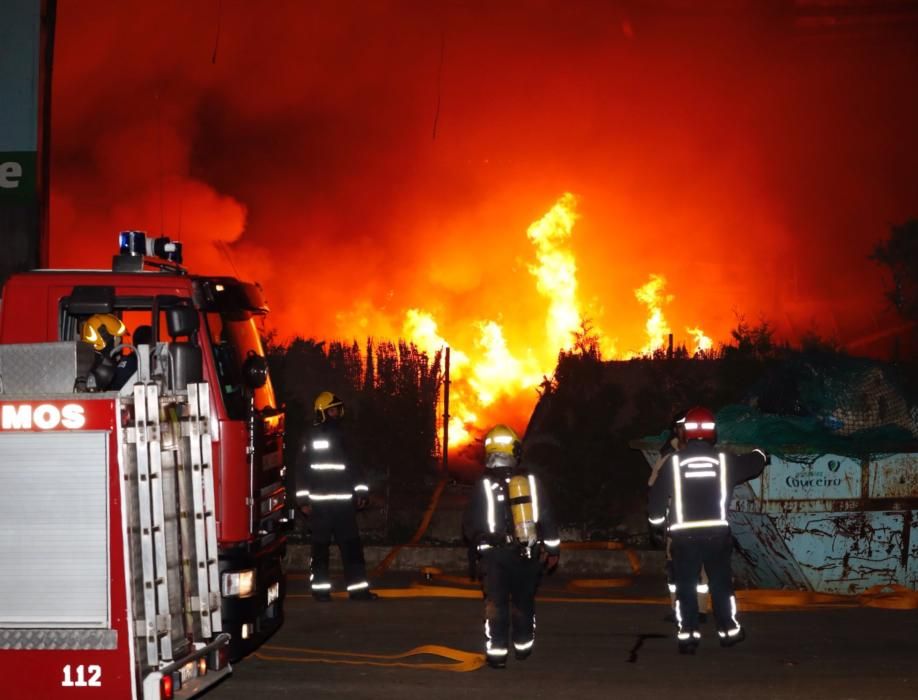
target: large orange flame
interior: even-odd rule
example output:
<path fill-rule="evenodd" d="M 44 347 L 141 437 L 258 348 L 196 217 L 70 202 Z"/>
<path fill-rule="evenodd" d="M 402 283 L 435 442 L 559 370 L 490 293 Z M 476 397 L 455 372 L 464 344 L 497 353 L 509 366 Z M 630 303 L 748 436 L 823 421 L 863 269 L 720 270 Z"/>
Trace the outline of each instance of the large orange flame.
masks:
<path fill-rule="evenodd" d="M 667 282 L 665 275 L 659 274 L 651 274 L 648 282 L 635 290 L 635 295 L 638 300 L 647 307 L 648 317 L 645 326 L 647 341 L 638 355 L 648 356 L 667 347 L 672 331 L 663 312 L 663 306 L 669 304 L 675 299 L 675 295 L 663 293 Z M 713 349 L 713 340 L 699 327 L 686 327 L 686 331 L 693 339 L 692 355 L 708 352 Z"/>
<path fill-rule="evenodd" d="M 493 320 L 482 320 L 475 323 L 476 337 L 472 348 L 457 348 L 440 334 L 437 322 L 431 313 L 418 309 L 408 309 L 402 328 L 404 335 L 430 354 L 451 345 L 451 370 L 450 441 L 453 446 L 468 443 L 476 433 L 487 428 L 478 422 L 497 401 L 535 389 L 551 373 L 559 351 L 569 351 L 574 347 L 577 334 L 588 325 L 582 314 L 578 291 L 577 266 L 573 252 L 567 245 L 578 217 L 575 195 L 565 192 L 544 216 L 528 226 L 527 236 L 534 246 L 536 262 L 528 265 L 529 272 L 536 279 L 536 290 L 547 301 L 544 336 L 521 352 L 509 348 L 502 325 Z M 663 313 L 663 306 L 674 299 L 674 295 L 664 293 L 666 277 L 652 273 L 648 282 L 635 291 L 636 298 L 648 308 L 648 318 L 645 326 L 648 340 L 639 354 L 648 355 L 665 346 L 671 331 Z M 711 349 L 712 342 L 700 328 L 686 329 L 695 339 L 694 352 Z M 590 332 L 607 356 L 616 357 L 613 342 L 591 325 Z"/>
<path fill-rule="evenodd" d="M 472 347 L 458 348 L 440 333 L 438 323 L 430 312 L 419 309 L 408 309 L 402 331 L 412 342 L 431 354 L 446 346 L 451 346 L 451 373 L 450 438 L 453 445 L 465 444 L 486 427 L 478 423 L 495 403 L 534 390 L 552 371 L 559 352 L 574 350 L 578 334 L 587 331 L 606 356 L 616 357 L 614 340 L 608 338 L 590 321 L 584 318 L 578 292 L 577 266 L 574 254 L 568 245 L 577 217 L 575 195 L 565 192 L 547 213 L 528 227 L 527 236 L 535 248 L 535 261 L 527 266 L 535 281 L 536 290 L 546 300 L 544 336 L 531 339 L 525 348 L 510 348 L 501 323 L 494 320 L 480 320 L 474 323 L 475 337 Z M 648 307 L 649 316 L 646 326 L 648 341 L 641 353 L 649 354 L 663 346 L 670 331 L 662 313 L 662 305 L 672 300 L 674 296 L 662 294 L 666 281 L 662 275 L 651 275 L 650 281 L 636 291 L 637 298 Z M 710 341 L 700 329 L 691 329 L 698 348 L 710 348 Z"/>
<path fill-rule="evenodd" d="M 673 295 L 662 294 L 666 283 L 666 278 L 659 274 L 651 274 L 650 279 L 647 283 L 635 290 L 635 297 L 647 307 L 649 316 L 645 324 L 647 342 L 641 349 L 640 354 L 648 355 L 666 346 L 671 330 L 663 314 L 663 306 L 673 300 Z"/>
<path fill-rule="evenodd" d="M 476 430 L 485 429 L 476 423 L 481 413 L 501 399 L 511 398 L 536 388 L 551 371 L 559 351 L 572 349 L 576 333 L 583 323 L 577 291 L 577 268 L 573 253 L 565 245 L 571 235 L 576 219 L 576 197 L 566 192 L 546 214 L 528 227 L 527 236 L 536 248 L 536 261 L 527 267 L 536 281 L 536 290 L 547 300 L 545 335 L 523 348 L 511 348 L 505 336 L 503 326 L 492 318 L 475 322 L 475 339 L 472 348 L 451 348 L 451 404 L 450 439 L 455 445 L 468 441 Z M 429 353 L 451 343 L 438 333 L 438 324 L 430 313 L 415 308 L 407 312 L 403 330 L 408 338 Z"/>
<path fill-rule="evenodd" d="M 570 238 L 577 215 L 575 211 L 576 199 L 572 194 L 566 192 L 543 217 L 529 226 L 526 236 L 535 244 L 538 264 L 529 265 L 529 271 L 537 280 L 536 286 L 538 291 L 549 300 L 546 321 L 546 341 L 557 350 L 570 348 L 572 339 L 571 333 L 580 326 L 581 318 L 577 294 L 576 263 L 572 252 L 562 246 Z"/>
<path fill-rule="evenodd" d="M 694 342 L 694 346 L 692 352 L 693 355 L 707 352 L 713 349 L 713 340 L 705 334 L 702 328 L 686 328 L 686 331 L 693 336 Z"/>

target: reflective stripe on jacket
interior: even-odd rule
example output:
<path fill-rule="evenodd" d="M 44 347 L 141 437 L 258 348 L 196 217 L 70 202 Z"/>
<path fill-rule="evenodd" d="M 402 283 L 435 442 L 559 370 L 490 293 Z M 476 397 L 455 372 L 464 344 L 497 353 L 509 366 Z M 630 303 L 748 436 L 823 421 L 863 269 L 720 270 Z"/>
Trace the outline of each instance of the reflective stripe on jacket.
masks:
<path fill-rule="evenodd" d="M 508 489 L 509 478 L 500 478 L 492 473 L 488 473 L 474 484 L 470 501 L 463 520 L 463 533 L 468 542 L 482 551 L 499 544 L 508 544 L 516 541 Z M 525 471 L 514 471 L 514 476 L 520 475 L 528 478 L 532 508 L 532 513 L 539 541 L 550 551 L 557 552 L 560 547 L 560 539 L 549 501 L 540 481 L 536 476 Z"/>
<path fill-rule="evenodd" d="M 302 503 L 331 503 L 351 501 L 355 495 L 367 495 L 369 488 L 358 468 L 353 465 L 346 443 L 345 436 L 339 424 L 335 421 L 328 421 L 312 428 L 302 442 L 297 461 L 297 502 Z"/>
<path fill-rule="evenodd" d="M 758 476 L 768 461 L 767 455 L 759 449 L 743 455 L 734 455 L 719 451 L 713 446 L 703 440 L 694 440 L 670 456 L 662 468 L 650 491 L 648 512 L 651 524 L 660 525 L 666 520 L 668 510 L 670 531 L 691 530 L 728 527 L 728 509 L 734 487 L 738 484 Z"/>

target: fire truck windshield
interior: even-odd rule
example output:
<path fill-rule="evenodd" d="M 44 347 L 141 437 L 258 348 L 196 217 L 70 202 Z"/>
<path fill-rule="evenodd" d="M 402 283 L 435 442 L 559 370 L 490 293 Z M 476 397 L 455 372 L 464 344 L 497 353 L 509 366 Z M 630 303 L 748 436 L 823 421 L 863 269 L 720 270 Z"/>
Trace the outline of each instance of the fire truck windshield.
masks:
<path fill-rule="evenodd" d="M 264 353 L 259 334 L 252 314 L 247 312 L 208 311 L 205 316 L 221 390 L 229 418 L 236 420 L 246 419 L 247 402 L 243 376 L 243 364 L 250 352 L 263 357 Z M 270 377 L 263 386 L 254 390 L 254 402 L 257 409 L 272 409 L 276 407 L 274 392 Z"/>

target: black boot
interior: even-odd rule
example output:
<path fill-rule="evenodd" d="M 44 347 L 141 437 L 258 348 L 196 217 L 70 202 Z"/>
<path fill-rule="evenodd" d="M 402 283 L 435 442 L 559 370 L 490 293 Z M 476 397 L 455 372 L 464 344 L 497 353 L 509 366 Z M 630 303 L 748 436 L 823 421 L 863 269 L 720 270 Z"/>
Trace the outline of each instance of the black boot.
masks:
<path fill-rule="evenodd" d="M 678 639 L 678 650 L 680 654 L 690 655 L 694 655 L 700 643 L 701 637 L 700 633 L 696 631 L 691 631 L 688 638 L 682 639 Z"/>
<path fill-rule="evenodd" d="M 368 589 L 360 589 L 362 590 L 355 591 L 349 594 L 350 600 L 359 601 L 373 601 L 378 599 L 378 595 Z"/>
<path fill-rule="evenodd" d="M 723 631 L 719 632 L 720 636 L 720 645 L 723 647 L 731 647 L 744 641 L 746 637 L 745 629 L 740 627 L 736 634 L 730 635 Z"/>
<path fill-rule="evenodd" d="M 520 661 L 524 661 L 531 655 L 534 645 L 534 636 L 527 642 L 514 642 L 514 654 L 516 659 Z"/>
<path fill-rule="evenodd" d="M 496 669 L 502 669 L 506 668 L 507 662 L 506 656 L 501 656 L 487 655 L 487 663 L 489 667 Z"/>
<path fill-rule="evenodd" d="M 329 592 L 325 591 L 319 591 L 317 592 L 313 592 L 312 595 L 315 601 L 323 603 L 331 602 L 332 598 Z"/>

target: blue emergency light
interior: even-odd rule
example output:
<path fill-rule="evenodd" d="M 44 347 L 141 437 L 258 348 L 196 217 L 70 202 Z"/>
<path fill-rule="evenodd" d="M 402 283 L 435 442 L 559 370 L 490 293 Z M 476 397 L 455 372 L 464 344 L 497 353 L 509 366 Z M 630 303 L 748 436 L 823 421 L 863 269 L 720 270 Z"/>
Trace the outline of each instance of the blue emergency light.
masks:
<path fill-rule="evenodd" d="M 119 254 L 126 255 L 142 256 L 146 254 L 146 234 L 142 231 L 122 231 L 119 235 Z"/>
<path fill-rule="evenodd" d="M 126 256 L 144 256 L 155 257 L 178 264 L 182 264 L 182 244 L 163 236 L 154 239 L 148 238 L 144 231 L 122 231 L 119 235 L 119 254 Z"/>

